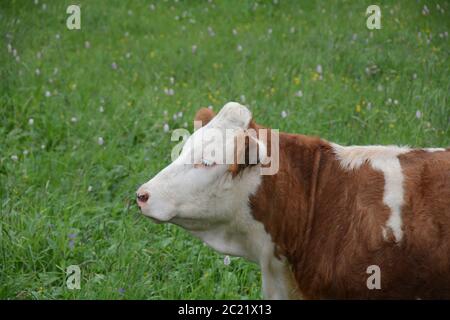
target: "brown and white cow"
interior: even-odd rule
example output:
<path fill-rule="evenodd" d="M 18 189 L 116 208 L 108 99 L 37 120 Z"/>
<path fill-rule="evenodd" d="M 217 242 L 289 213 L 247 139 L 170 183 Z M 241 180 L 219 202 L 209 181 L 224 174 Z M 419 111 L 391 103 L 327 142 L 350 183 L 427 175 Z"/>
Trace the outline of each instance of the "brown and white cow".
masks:
<path fill-rule="evenodd" d="M 198 155 L 197 164 L 186 164 L 194 146 L 205 143 L 204 135 L 207 129 L 253 129 L 259 133 L 262 127 L 254 123 L 250 111 L 239 103 L 227 103 L 216 116 L 208 109 L 200 109 L 196 117 L 206 124 L 189 138 L 178 158 L 137 190 L 138 204 L 143 214 L 160 222 L 171 222 L 184 228 L 220 253 L 244 257 L 261 266 L 264 297 L 274 299 L 306 298 L 311 299 L 348 298 L 352 299 L 385 298 L 425 299 L 438 298 L 450 299 L 450 149 L 414 149 L 391 146 L 342 146 L 314 137 L 284 133 L 279 134 L 279 171 L 273 175 L 260 175 L 261 164 L 214 164 Z M 377 266 L 380 276 L 380 287 L 368 289 L 369 266 Z M 227 145 L 235 143 L 236 139 L 225 139 L 222 143 Z M 269 140 L 264 147 L 259 140 L 257 146 L 270 149 Z"/>

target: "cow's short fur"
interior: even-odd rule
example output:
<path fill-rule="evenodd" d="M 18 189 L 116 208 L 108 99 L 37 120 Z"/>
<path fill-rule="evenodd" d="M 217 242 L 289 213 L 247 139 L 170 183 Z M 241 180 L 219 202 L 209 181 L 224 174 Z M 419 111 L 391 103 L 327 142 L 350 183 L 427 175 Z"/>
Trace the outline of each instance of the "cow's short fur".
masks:
<path fill-rule="evenodd" d="M 262 271 L 265 298 L 404 298 L 411 299 L 450 298 L 450 149 L 423 149 L 389 146 L 354 146 L 346 147 L 331 143 L 319 138 L 295 134 L 281 133 L 279 137 L 279 173 L 260 177 L 257 166 L 229 166 L 227 170 L 217 171 L 216 181 L 210 182 L 208 194 L 201 190 L 192 204 L 179 203 L 177 194 L 159 195 L 150 201 L 163 202 L 150 209 L 151 204 L 142 206 L 143 213 L 154 218 L 159 218 L 156 209 L 167 212 L 167 220 L 182 226 L 220 252 L 242 256 L 258 263 Z M 176 170 L 169 167 L 139 189 L 157 193 L 157 188 L 164 188 L 164 178 L 169 179 L 177 176 Z M 367 267 L 377 265 L 381 272 L 381 288 L 370 290 L 367 286 Z M 210 110 L 201 109 L 196 116 L 206 124 L 215 116 Z M 243 119 L 244 129 L 252 128 L 258 131 L 262 128 L 249 119 Z M 227 112 L 243 106 L 232 105 Z M 210 174 L 200 170 L 193 175 Z M 180 201 L 191 201 L 182 197 Z"/>

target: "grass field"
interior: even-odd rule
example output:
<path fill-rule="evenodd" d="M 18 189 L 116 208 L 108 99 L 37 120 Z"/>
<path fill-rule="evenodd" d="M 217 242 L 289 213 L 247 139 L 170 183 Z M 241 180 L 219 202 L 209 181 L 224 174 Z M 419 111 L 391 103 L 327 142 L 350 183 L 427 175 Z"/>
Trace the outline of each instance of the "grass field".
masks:
<path fill-rule="evenodd" d="M 193 115 L 200 106 L 212 106 L 217 111 L 226 101 L 235 100 L 248 104 L 257 122 L 285 131 L 314 135 L 343 144 L 396 144 L 416 146 L 450 146 L 450 70 L 449 55 L 450 3 L 446 1 L 380 1 L 382 30 L 367 30 L 365 10 L 372 3 L 361 1 L 117 1 L 76 1 L 81 7 L 81 30 L 68 30 L 66 26 L 66 8 L 75 1 L 9 1 L 0 2 L 0 184 L 1 204 L 0 233 L 0 299 L 132 299 L 261 298 L 259 272 L 256 266 L 238 258 L 232 258 L 229 265 L 224 264 L 224 258 L 176 226 L 156 225 L 139 214 L 133 198 L 137 188 L 170 162 L 170 149 L 177 143 L 170 141 L 170 130 L 187 125 L 191 129 Z M 70 265 L 79 265 L 82 273 L 81 290 L 66 289 L 66 268 Z"/>

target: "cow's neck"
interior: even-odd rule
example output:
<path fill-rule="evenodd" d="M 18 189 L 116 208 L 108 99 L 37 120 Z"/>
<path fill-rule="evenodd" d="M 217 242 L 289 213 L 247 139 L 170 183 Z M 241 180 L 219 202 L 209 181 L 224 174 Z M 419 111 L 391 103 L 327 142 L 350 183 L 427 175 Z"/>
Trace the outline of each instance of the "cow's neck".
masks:
<path fill-rule="evenodd" d="M 262 223 L 254 219 L 251 215 L 249 211 L 236 213 L 237 220 L 226 224 L 220 224 L 213 228 L 201 231 L 189 231 L 195 236 L 201 239 L 209 246 L 215 250 L 225 254 L 243 257 L 258 264 L 261 269 L 263 292 L 264 299 L 296 299 L 300 297 L 295 281 L 294 277 L 285 258 L 280 256 L 275 256 L 275 247 L 270 235 L 266 231 Z"/>
<path fill-rule="evenodd" d="M 304 249 L 308 241 L 308 233 L 313 222 L 313 209 L 315 201 L 315 191 L 317 183 L 318 171 L 321 160 L 322 149 L 327 147 L 327 143 L 322 140 L 301 135 L 280 134 L 279 141 L 279 170 L 276 175 L 264 176 L 257 192 L 251 199 L 251 212 L 257 221 L 261 221 L 275 244 L 275 254 L 287 258 L 291 265 L 301 266 L 306 258 Z M 297 270 L 293 270 L 298 277 Z"/>
<path fill-rule="evenodd" d="M 228 202 L 237 204 L 222 214 L 228 218 L 212 222 L 210 221 L 207 226 L 202 228 L 188 229 L 190 233 L 199 238 L 212 248 L 220 253 L 243 257 L 258 264 L 261 268 L 263 288 L 263 294 L 266 299 L 290 299 L 299 297 L 296 288 L 294 279 L 285 258 L 280 256 L 275 256 L 275 246 L 270 234 L 266 230 L 262 222 L 255 219 L 251 212 L 251 209 L 248 203 L 249 194 L 255 194 L 261 184 L 260 168 L 257 166 L 249 168 L 242 173 L 239 181 L 239 185 Z M 224 198 L 219 201 L 225 201 Z"/>

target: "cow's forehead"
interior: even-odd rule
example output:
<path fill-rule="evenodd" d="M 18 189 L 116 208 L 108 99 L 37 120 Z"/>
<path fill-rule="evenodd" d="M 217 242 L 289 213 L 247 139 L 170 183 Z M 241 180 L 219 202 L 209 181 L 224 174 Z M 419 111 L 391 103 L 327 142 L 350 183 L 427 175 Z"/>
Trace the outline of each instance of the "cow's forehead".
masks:
<path fill-rule="evenodd" d="M 187 145 L 194 147 L 204 144 L 211 141 L 212 136 L 218 135 L 222 134 L 223 140 L 217 139 L 214 141 L 221 141 L 226 142 L 225 138 L 233 137 L 233 134 L 239 130 L 243 130 L 247 129 L 252 117 L 251 112 L 244 106 L 234 102 L 228 102 L 221 110 L 209 123 L 195 131 L 187 141 Z"/>
<path fill-rule="evenodd" d="M 214 145 L 218 147 L 224 146 L 233 142 L 233 139 L 237 132 L 241 128 L 230 128 L 225 126 L 219 125 L 223 123 L 219 123 L 216 125 L 208 123 L 210 124 L 197 130 L 192 134 L 186 142 L 183 149 L 183 153 L 191 153 L 194 149 L 198 148 L 199 150 L 204 148 L 206 146 L 212 146 Z"/>
<path fill-rule="evenodd" d="M 252 117 L 251 113 L 248 108 L 238 103 L 234 102 L 230 102 L 225 105 L 215 117 L 204 127 L 206 128 L 210 128 L 233 129 L 247 129 Z"/>

